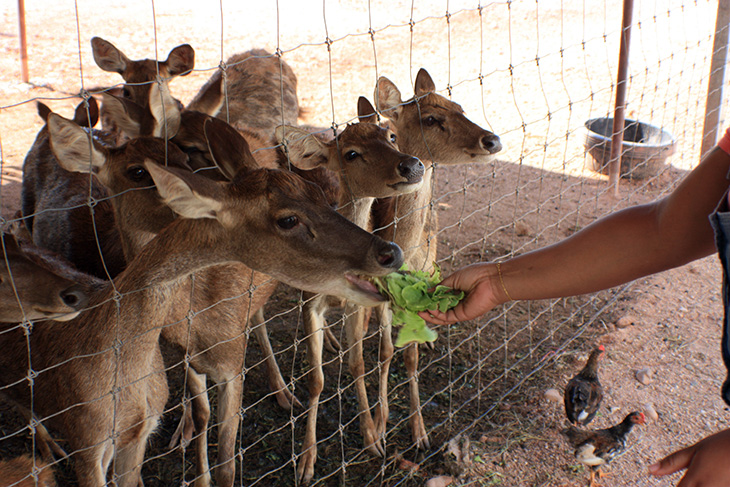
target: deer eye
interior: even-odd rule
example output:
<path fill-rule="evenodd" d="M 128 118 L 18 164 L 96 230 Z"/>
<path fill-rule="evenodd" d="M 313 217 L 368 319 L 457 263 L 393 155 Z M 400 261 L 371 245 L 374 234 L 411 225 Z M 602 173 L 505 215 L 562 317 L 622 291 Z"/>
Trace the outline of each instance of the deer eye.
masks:
<path fill-rule="evenodd" d="M 347 161 L 351 161 L 358 157 L 359 155 L 359 153 L 353 150 L 351 150 L 345 153 L 345 158 Z"/>
<path fill-rule="evenodd" d="M 124 87 L 122 91 L 122 96 L 125 98 L 132 98 L 132 95 L 130 90 L 126 87 Z"/>
<path fill-rule="evenodd" d="M 428 116 L 423 120 L 423 124 L 427 126 L 432 126 L 438 124 L 439 122 L 436 118 L 432 116 Z"/>
<path fill-rule="evenodd" d="M 287 217 L 281 218 L 277 221 L 277 225 L 281 228 L 285 230 L 289 230 L 295 227 L 299 223 L 299 219 L 295 216 L 289 216 Z"/>
<path fill-rule="evenodd" d="M 149 175 L 147 171 L 144 167 L 140 166 L 134 166 L 127 169 L 127 174 L 130 179 L 135 182 L 140 182 L 146 179 Z"/>
<path fill-rule="evenodd" d="M 397 137 L 395 133 L 391 133 L 390 135 L 390 139 L 391 143 L 396 144 L 397 140 Z"/>

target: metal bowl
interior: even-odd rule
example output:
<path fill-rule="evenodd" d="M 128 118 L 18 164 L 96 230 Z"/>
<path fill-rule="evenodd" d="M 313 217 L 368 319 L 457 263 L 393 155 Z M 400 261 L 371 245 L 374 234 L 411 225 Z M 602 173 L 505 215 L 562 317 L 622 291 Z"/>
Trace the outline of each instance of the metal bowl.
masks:
<path fill-rule="evenodd" d="M 675 152 L 677 143 L 673 136 L 668 132 L 658 127 L 638 121 L 626 119 L 624 123 L 624 137 L 622 145 L 621 170 L 621 177 L 642 179 L 656 175 L 666 165 L 666 159 Z M 608 174 L 613 128 L 613 118 L 604 117 L 588 120 L 585 124 L 586 132 L 584 145 L 591 157 L 592 169 L 603 174 Z"/>

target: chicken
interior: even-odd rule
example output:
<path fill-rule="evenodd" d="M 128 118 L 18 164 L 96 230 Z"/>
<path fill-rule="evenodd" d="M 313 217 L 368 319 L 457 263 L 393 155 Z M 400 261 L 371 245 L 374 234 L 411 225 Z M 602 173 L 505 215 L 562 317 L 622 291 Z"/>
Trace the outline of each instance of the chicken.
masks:
<path fill-rule="evenodd" d="M 599 381 L 597 373 L 598 360 L 604 355 L 604 350 L 603 344 L 592 351 L 583 369 L 567 383 L 564 393 L 564 399 L 565 411 L 569 421 L 574 425 L 580 425 L 584 426 L 591 422 L 599 408 L 603 397 L 603 388 Z"/>
<path fill-rule="evenodd" d="M 621 423 L 606 429 L 594 430 L 582 430 L 571 425 L 562 431 L 573 448 L 576 459 L 581 463 L 591 468 L 590 487 L 596 485 L 595 476 L 602 477 L 601 466 L 609 463 L 626 448 L 626 439 L 635 424 L 644 424 L 645 420 L 644 414 L 640 412 L 632 412 L 626 416 Z"/>

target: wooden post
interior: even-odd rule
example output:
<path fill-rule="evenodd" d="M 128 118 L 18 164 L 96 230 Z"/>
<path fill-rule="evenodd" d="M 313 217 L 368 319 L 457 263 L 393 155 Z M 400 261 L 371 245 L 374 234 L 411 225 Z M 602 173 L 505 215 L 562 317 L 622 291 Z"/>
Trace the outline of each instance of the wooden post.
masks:
<path fill-rule="evenodd" d="M 27 54 L 26 32 L 25 19 L 25 13 L 24 0 L 18 0 L 19 37 L 20 56 L 21 66 L 21 80 L 27 84 L 29 81 Z"/>
<path fill-rule="evenodd" d="M 625 104 L 628 72 L 630 40 L 633 6 L 633 0 L 624 0 L 621 38 L 618 69 L 616 89 L 616 95 L 610 156 L 609 163 L 609 184 L 614 190 L 614 196 L 618 196 L 618 187 L 620 178 L 622 149 L 624 131 L 625 109 Z"/>
<path fill-rule="evenodd" d="M 728 25 L 730 21 L 730 0 L 719 0 L 718 5 L 711 65 L 709 76 L 701 151 L 701 158 L 716 145 L 718 138 L 718 133 L 723 97 L 723 89 L 728 48 Z"/>

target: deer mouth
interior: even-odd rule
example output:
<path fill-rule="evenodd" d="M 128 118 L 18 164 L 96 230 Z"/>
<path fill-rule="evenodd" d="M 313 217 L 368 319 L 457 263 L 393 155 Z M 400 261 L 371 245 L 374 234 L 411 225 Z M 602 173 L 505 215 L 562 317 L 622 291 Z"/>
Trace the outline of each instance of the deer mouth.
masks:
<path fill-rule="evenodd" d="M 43 316 L 43 318 L 58 321 L 69 321 L 75 318 L 79 315 L 80 311 L 71 310 L 66 313 L 56 311 L 52 311 L 35 308 L 32 310 L 39 315 Z"/>
<path fill-rule="evenodd" d="M 386 300 L 385 296 L 382 296 L 374 284 L 365 278 L 356 276 L 352 274 L 346 273 L 345 278 L 351 286 L 352 289 L 362 298 L 366 301 L 370 302 L 374 305 Z"/>
<path fill-rule="evenodd" d="M 424 179 L 420 178 L 416 182 L 416 180 L 407 181 L 396 183 L 389 185 L 393 190 L 397 192 L 402 194 L 414 192 L 418 190 L 422 185 Z"/>

